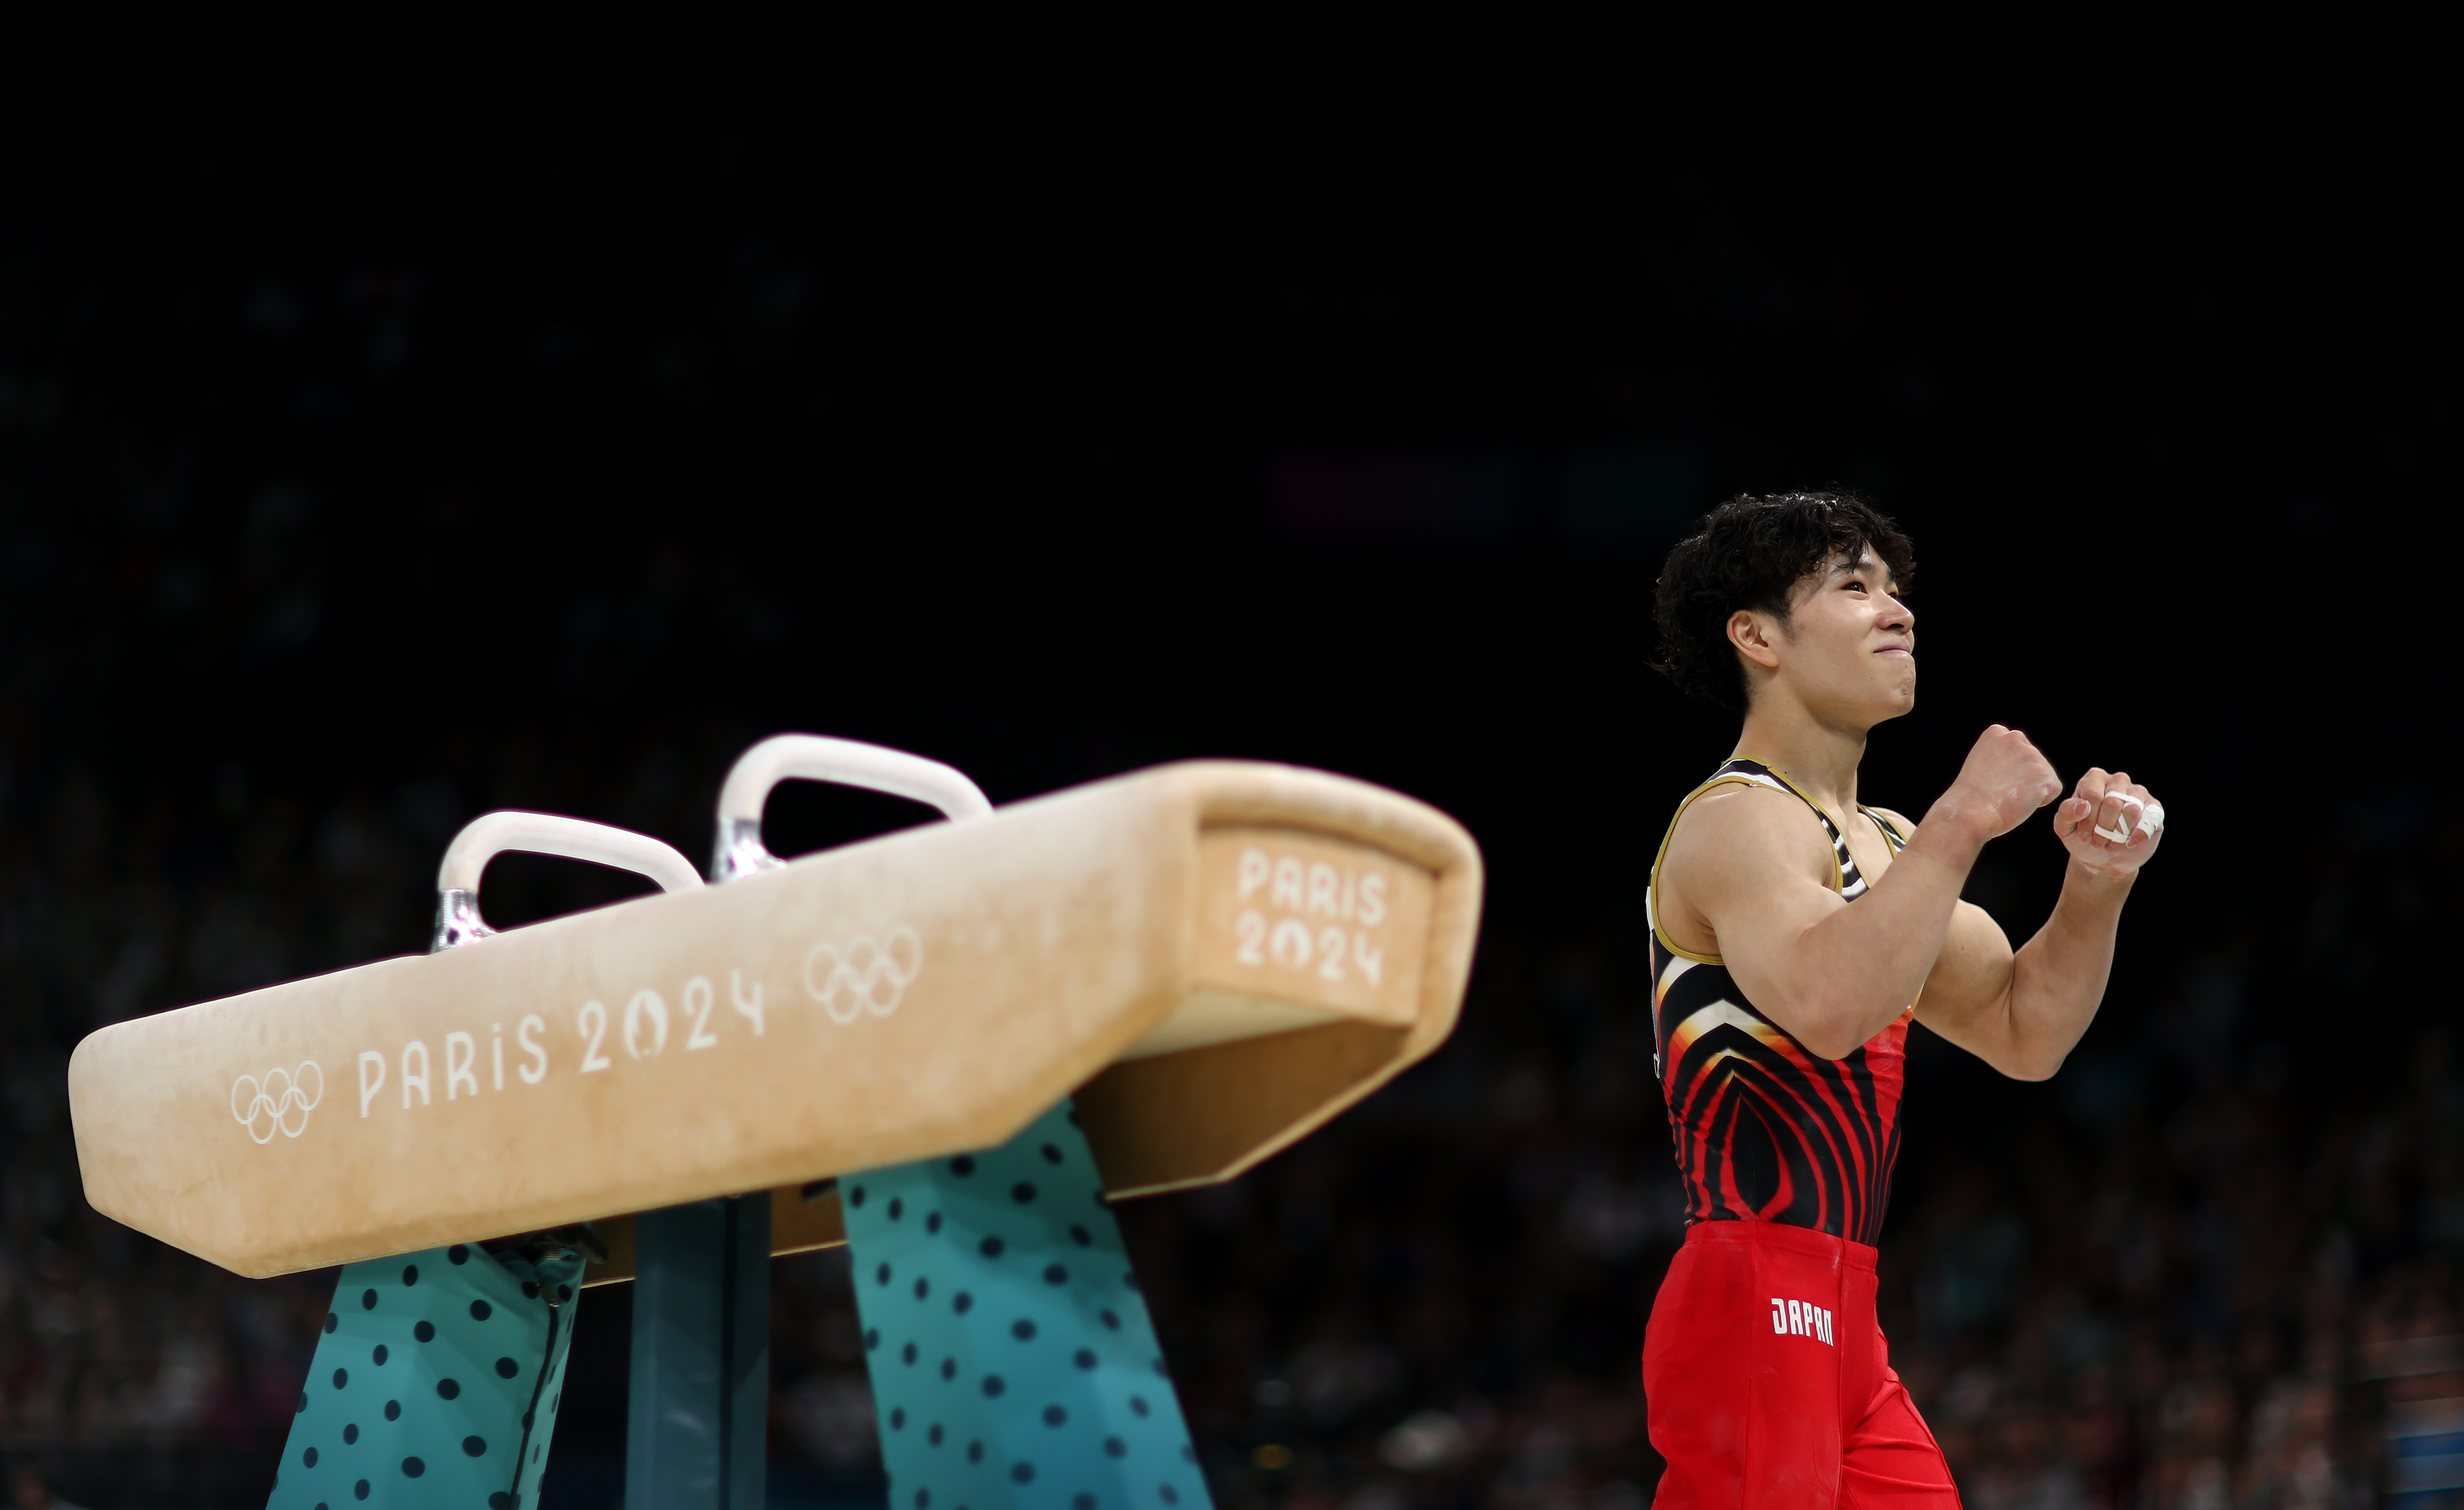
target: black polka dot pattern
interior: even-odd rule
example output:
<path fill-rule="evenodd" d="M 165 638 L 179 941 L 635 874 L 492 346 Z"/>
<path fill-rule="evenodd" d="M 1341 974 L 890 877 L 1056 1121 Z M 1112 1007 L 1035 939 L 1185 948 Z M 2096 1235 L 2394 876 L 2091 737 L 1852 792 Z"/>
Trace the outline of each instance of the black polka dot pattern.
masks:
<path fill-rule="evenodd" d="M 1160 1351 L 1081 1132 L 1065 1103 L 1001 1149 L 865 1173 L 869 1200 L 845 1205 L 855 1270 L 869 1281 L 856 1287 L 869 1349 L 914 1367 L 874 1365 L 873 1381 L 893 1510 L 1003 1510 L 1030 1502 L 1078 1510 L 1167 1510 L 1208 1503 L 1177 1403 L 1155 1376 Z"/>
<path fill-rule="evenodd" d="M 460 1504 L 506 1510 L 536 1505 L 577 1305 L 570 1299 L 582 1277 L 579 1259 L 551 1261 L 537 1272 L 520 1258 L 500 1259 L 468 1244 L 346 1266 L 338 1284 L 337 1303 L 324 1318 L 309 1377 L 319 1385 L 303 1392 L 268 1510 L 329 1510 L 342 1504 Z M 553 1294 L 562 1302 L 553 1313 L 544 1296 Z"/>

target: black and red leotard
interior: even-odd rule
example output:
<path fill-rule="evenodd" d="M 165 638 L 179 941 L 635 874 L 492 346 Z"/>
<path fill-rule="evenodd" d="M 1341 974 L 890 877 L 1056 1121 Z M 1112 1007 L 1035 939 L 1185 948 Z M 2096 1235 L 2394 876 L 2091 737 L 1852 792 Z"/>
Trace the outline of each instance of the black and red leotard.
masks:
<path fill-rule="evenodd" d="M 1843 1060 L 1820 1059 L 1757 1011 L 1718 958 L 1679 950 L 1661 927 L 1652 909 L 1656 1067 L 1665 1094 L 1676 1159 L 1686 1192 L 1689 1221 L 1759 1220 L 1803 1227 L 1872 1246 L 1879 1236 L 1900 1138 L 1899 1112 L 1910 1009 Z M 1739 757 L 1719 768 L 1678 810 L 1722 784 L 1750 784 L 1793 794 L 1813 809 L 1833 844 L 1842 900 L 1856 901 L 1867 887 L 1840 830 L 1828 813 L 1774 769 Z M 1888 820 L 1860 807 L 1877 824 L 1895 854 L 1906 842 Z"/>

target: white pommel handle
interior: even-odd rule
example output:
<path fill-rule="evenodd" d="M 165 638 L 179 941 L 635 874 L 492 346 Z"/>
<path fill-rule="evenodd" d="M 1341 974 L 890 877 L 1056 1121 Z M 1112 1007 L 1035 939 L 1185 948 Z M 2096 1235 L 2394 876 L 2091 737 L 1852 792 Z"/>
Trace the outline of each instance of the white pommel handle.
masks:
<path fill-rule="evenodd" d="M 859 787 L 893 795 L 935 807 L 953 820 L 990 814 L 993 805 L 974 781 L 955 768 L 919 755 L 854 740 L 791 733 L 769 737 L 749 748 L 732 767 L 721 791 L 717 812 L 718 820 L 759 821 L 770 791 L 783 779 L 804 779 Z"/>
<path fill-rule="evenodd" d="M 807 779 L 877 791 L 932 806 L 955 821 L 991 814 L 993 805 L 976 783 L 952 766 L 912 754 L 854 740 L 791 733 L 766 738 L 749 749 L 736 761 L 723 784 L 717 806 L 717 843 L 712 879 L 722 882 L 781 864 L 760 843 L 760 821 L 770 791 L 785 779 Z"/>
<path fill-rule="evenodd" d="M 507 851 L 525 851 L 590 862 L 642 874 L 669 892 L 699 888 L 704 883 L 688 859 L 673 847 L 643 834 L 561 816 L 518 811 L 496 811 L 470 821 L 450 843 L 438 873 L 439 911 L 431 953 L 494 933 L 478 916 L 477 894 L 484 868 L 495 856 Z"/>

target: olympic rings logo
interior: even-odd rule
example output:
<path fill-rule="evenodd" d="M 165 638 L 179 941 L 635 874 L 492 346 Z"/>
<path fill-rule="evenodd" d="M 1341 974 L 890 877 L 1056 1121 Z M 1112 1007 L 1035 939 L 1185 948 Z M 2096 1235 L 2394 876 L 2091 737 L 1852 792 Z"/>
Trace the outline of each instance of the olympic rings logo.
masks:
<path fill-rule="evenodd" d="M 271 1143 L 277 1129 L 287 1137 L 296 1138 L 303 1133 L 310 1113 L 320 1104 L 323 1087 L 321 1069 L 314 1061 L 301 1061 L 295 1072 L 274 1067 L 261 1078 L 244 1073 L 235 1082 L 231 1094 L 231 1111 L 257 1145 Z"/>
<path fill-rule="evenodd" d="M 898 1010 L 905 990 L 920 973 L 922 947 L 914 929 L 902 925 L 891 929 L 879 944 L 869 934 L 859 934 L 843 948 L 827 941 L 814 946 L 805 958 L 803 975 L 804 989 L 836 1024 L 851 1024 L 867 1012 L 884 1018 Z"/>

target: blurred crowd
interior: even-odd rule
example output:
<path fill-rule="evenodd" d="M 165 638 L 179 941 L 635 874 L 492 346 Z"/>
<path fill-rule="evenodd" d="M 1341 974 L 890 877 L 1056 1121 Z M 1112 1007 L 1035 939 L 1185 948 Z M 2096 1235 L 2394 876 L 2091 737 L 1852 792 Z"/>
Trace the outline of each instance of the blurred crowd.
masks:
<path fill-rule="evenodd" d="M 2349 1506 L 2463 1482 L 2464 1056 L 2440 1019 L 2431 961 L 2455 912 L 2445 817 L 2394 799 L 2353 814 L 2297 914 L 2129 950 L 2105 1019 L 2054 1083 L 2010 1087 L 1920 1034 L 1899 1196 L 1884 1240 L 1882 1313 L 1895 1359 L 1978 1508 Z M 1579 925 L 1492 922 L 1461 1033 L 1437 1058 L 1321 1134 L 1228 1187 L 1130 1204 L 1122 1214 L 1192 1420 L 1226 1506 L 1375 1510 L 1427 1505 L 1598 1510 L 1648 1502 L 1657 1472 L 1635 1367 L 1652 1292 L 1683 1226 L 1650 1057 L 1646 986 L 1632 898 Z M 0 948 L 7 1105 L 0 1173 L 0 1446 L 99 1503 L 251 1500 L 279 1444 L 331 1278 L 244 1282 L 99 1217 L 83 1204 L 65 1106 L 66 1054 L 96 1024 L 418 945 L 427 921 L 421 860 L 503 773 L 335 797 L 323 812 L 297 811 L 234 768 L 205 828 L 191 833 L 77 773 L 11 776 L 0 843 Z M 800 1463 L 860 1478 L 875 1450 L 844 1261 L 822 1253 L 780 1264 L 773 1441 L 788 1478 Z M 702 805 L 673 751 L 605 768 L 604 808 L 661 827 Z M 537 913 L 597 900 L 580 871 L 508 873 L 498 908 Z"/>

